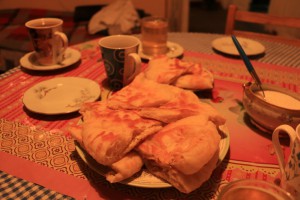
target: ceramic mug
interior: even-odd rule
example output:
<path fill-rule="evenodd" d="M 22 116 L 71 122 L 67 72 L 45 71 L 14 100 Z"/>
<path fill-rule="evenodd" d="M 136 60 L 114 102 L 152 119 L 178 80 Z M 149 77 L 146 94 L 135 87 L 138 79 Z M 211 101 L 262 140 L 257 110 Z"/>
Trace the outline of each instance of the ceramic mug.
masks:
<path fill-rule="evenodd" d="M 284 188 L 294 196 L 297 198 L 295 199 L 300 199 L 300 125 L 299 123 L 295 130 L 290 126 L 285 124 L 277 127 L 274 131 L 272 137 L 272 141 L 274 146 L 282 176 L 282 187 Z M 283 132 L 285 133 L 289 136 L 290 140 L 289 149 L 290 147 L 290 154 L 286 163 L 284 156 L 280 143 L 280 133 Z"/>
<path fill-rule="evenodd" d="M 138 49 L 140 44 L 140 40 L 134 36 L 124 35 L 112 35 L 114 36 L 109 36 L 101 38 L 98 43 L 100 47 L 101 52 L 103 61 L 104 61 L 104 65 L 108 79 L 108 83 L 110 87 L 114 92 L 129 84 L 140 71 L 141 67 L 141 59 L 138 53 Z"/>
<path fill-rule="evenodd" d="M 39 19 L 34 19 L 24 23 L 28 30 L 30 38 L 32 42 L 35 52 L 35 60 L 38 64 L 47 66 L 52 65 L 58 64 L 62 62 L 64 58 L 64 53 L 68 46 L 68 39 L 66 35 L 62 32 L 62 28 L 63 20 L 56 18 L 37 18 Z"/>

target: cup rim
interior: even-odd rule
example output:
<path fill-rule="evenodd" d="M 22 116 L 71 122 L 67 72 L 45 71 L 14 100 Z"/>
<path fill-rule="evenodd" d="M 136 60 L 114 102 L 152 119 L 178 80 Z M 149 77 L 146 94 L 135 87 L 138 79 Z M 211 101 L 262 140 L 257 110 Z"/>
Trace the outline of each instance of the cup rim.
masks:
<path fill-rule="evenodd" d="M 134 47 L 140 45 L 141 43 L 139 39 L 137 37 L 129 35 L 110 35 L 112 36 L 107 36 L 103 37 L 98 40 L 98 44 L 101 48 L 102 47 L 109 49 L 126 49 Z M 128 42 L 129 38 L 132 42 L 132 44 L 126 45 L 124 45 L 120 47 L 114 47 L 111 42 L 108 42 L 113 38 L 117 39 L 126 38 Z"/>
<path fill-rule="evenodd" d="M 141 18 L 142 21 L 153 20 L 160 20 L 164 22 L 167 22 L 167 18 L 154 15 L 155 16 L 148 16 Z"/>
<path fill-rule="evenodd" d="M 222 198 L 226 193 L 232 189 L 239 188 L 239 184 L 254 184 L 251 186 L 254 186 L 258 188 L 261 188 L 262 185 L 272 189 L 273 192 L 274 190 L 278 191 L 284 195 L 284 199 L 294 200 L 294 197 L 288 192 L 282 188 L 277 185 L 273 183 L 261 180 L 253 179 L 240 179 L 228 183 L 228 184 L 224 186 L 219 194 L 217 199 L 220 200 L 221 200 L 221 196 Z M 255 185 L 256 184 L 258 185 Z"/>
<path fill-rule="evenodd" d="M 26 22 L 25 25 L 27 28 L 38 29 L 47 29 L 57 27 L 63 24 L 63 20 L 58 18 L 35 18 L 37 19 L 33 19 Z M 39 24 L 42 20 L 42 22 L 45 21 L 45 20 L 55 22 L 55 24 L 49 26 L 41 27 L 40 26 L 38 27 L 33 25 L 34 23 L 39 22 Z"/>

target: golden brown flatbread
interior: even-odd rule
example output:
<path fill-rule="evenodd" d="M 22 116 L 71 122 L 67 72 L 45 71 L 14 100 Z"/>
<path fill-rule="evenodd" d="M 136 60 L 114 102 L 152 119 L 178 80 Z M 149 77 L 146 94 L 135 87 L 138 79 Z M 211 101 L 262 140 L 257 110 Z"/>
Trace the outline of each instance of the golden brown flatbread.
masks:
<path fill-rule="evenodd" d="M 176 87 L 172 85 L 159 83 L 153 80 L 149 80 L 144 73 L 140 73 L 133 82 L 117 92 L 105 101 L 89 103 L 85 103 L 79 110 L 83 117 L 83 123 L 70 129 L 73 136 L 90 155 L 99 163 L 110 167 L 112 171 L 106 175 L 107 180 L 111 182 L 119 182 L 129 177 L 138 171 L 145 160 L 146 165 L 153 174 L 166 180 L 181 191 L 187 193 L 198 187 L 209 178 L 216 163 L 220 139 L 217 127 L 224 124 L 226 120 L 213 107 L 208 104 L 201 102 L 193 92 Z M 191 67 L 190 71 L 196 71 L 200 69 Z M 138 154 L 133 151 L 137 150 Z"/>
<path fill-rule="evenodd" d="M 170 58 L 166 56 L 160 56 L 154 58 L 149 61 L 148 66 L 145 70 L 144 72 L 147 79 L 152 80 L 159 83 L 168 84 L 172 84 L 176 79 L 182 75 L 187 73 L 188 72 L 193 70 L 191 69 L 194 64 L 195 63 L 186 62 L 180 61 L 182 60 Z"/>
<path fill-rule="evenodd" d="M 219 151 L 217 151 L 209 161 L 197 172 L 193 174 L 184 174 L 172 167 L 168 168 L 164 167 L 160 167 L 157 163 L 151 160 L 146 160 L 145 163 L 147 167 L 147 168 L 152 174 L 165 180 L 171 184 L 174 187 L 183 193 L 189 193 L 197 189 L 198 188 L 211 177 L 212 173 L 216 166 L 219 156 Z"/>
<path fill-rule="evenodd" d="M 204 68 L 203 68 L 202 72 L 198 74 L 189 74 L 183 75 L 179 77 L 174 81 L 173 86 L 174 84 L 177 88 L 178 87 L 191 90 L 206 90 L 213 89 L 213 83 L 214 81 L 212 73 L 208 70 Z"/>
<path fill-rule="evenodd" d="M 219 143 L 221 138 L 218 132 L 216 125 L 205 115 L 194 115 L 196 116 L 187 117 L 167 125 L 157 133 L 150 136 L 136 148 L 143 158 L 150 172 L 168 181 L 181 192 L 188 193 L 197 188 L 205 181 L 209 178 L 217 163 L 216 155 L 219 150 Z"/>
<path fill-rule="evenodd" d="M 176 58 L 170 58 L 166 56 L 160 56 L 156 57 L 149 61 L 148 67 L 145 70 L 145 76 L 147 79 L 155 81 L 159 83 L 167 84 L 176 86 L 184 89 L 197 90 L 205 90 L 212 89 L 214 80 L 211 72 L 205 68 L 204 68 L 198 63 L 189 62 L 180 60 Z"/>
<path fill-rule="evenodd" d="M 152 107 L 158 107 L 170 101 L 175 98 L 177 98 L 178 94 L 183 91 L 179 88 L 164 84 L 160 84 L 152 80 L 146 79 L 144 73 L 140 73 L 134 80 L 131 84 L 125 87 L 121 90 L 115 93 L 114 95 L 110 97 L 108 103 L 108 107 L 112 109 L 128 109 L 128 110 L 132 109 L 139 110 L 143 108 Z"/>
<path fill-rule="evenodd" d="M 108 102 L 108 107 L 112 109 L 119 109 L 136 110 L 141 117 L 154 119 L 166 123 L 170 123 L 179 119 L 200 113 L 206 114 L 218 125 L 224 124 L 225 118 L 221 116 L 219 112 L 207 103 L 202 103 L 192 91 L 186 90 L 170 85 L 158 83 L 155 81 L 147 79 L 144 73 L 140 73 L 129 86 L 126 87 L 119 91 L 110 98 Z"/>
<path fill-rule="evenodd" d="M 130 151 L 129 153 L 125 155 L 122 159 L 110 165 L 110 167 L 112 170 L 106 174 L 105 175 L 107 180 L 111 183 L 119 182 L 124 180 L 130 177 L 136 173 L 140 171 L 144 164 L 142 158 L 139 154 L 134 151 Z"/>
<path fill-rule="evenodd" d="M 162 128 L 161 122 L 149 119 L 144 119 L 137 114 L 134 110 L 113 110 L 108 108 L 106 100 L 101 102 L 85 103 L 80 111 L 83 117 L 83 123 L 75 128 L 71 129 L 70 130 L 74 138 L 80 140 L 79 142 L 90 155 L 100 164 L 108 166 L 121 159 L 129 152 L 142 140 L 149 135 L 154 133 Z"/>

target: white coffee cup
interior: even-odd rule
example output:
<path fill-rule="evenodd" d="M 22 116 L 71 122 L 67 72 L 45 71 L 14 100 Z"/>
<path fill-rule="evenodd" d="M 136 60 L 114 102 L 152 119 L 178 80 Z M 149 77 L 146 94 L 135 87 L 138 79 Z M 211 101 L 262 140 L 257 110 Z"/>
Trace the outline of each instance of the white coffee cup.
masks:
<path fill-rule="evenodd" d="M 62 62 L 64 58 L 64 53 L 68 46 L 68 39 L 66 35 L 62 32 L 62 28 L 63 20 L 56 18 L 37 18 L 39 19 L 34 19 L 24 23 L 28 30 L 30 38 L 32 42 L 34 49 L 36 62 L 41 65 L 53 65 L 58 64 Z"/>
<path fill-rule="evenodd" d="M 285 124 L 277 127 L 273 132 L 272 136 L 272 140 L 278 160 L 281 173 L 281 183 L 282 187 L 292 194 L 296 199 L 300 199 L 300 125 L 299 123 L 295 130 L 290 126 Z M 290 150 L 290 154 L 286 162 L 282 148 L 280 142 L 281 136 L 280 138 L 280 133 L 285 133 L 289 136 L 290 142 L 289 146 Z"/>

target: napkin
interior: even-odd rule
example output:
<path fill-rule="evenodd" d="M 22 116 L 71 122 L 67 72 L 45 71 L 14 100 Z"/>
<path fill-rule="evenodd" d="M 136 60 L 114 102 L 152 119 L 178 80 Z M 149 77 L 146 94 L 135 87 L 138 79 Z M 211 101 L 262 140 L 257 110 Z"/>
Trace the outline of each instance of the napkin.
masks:
<path fill-rule="evenodd" d="M 132 0 L 116 0 L 104 7 L 99 11 L 93 15 L 88 24 L 88 30 L 89 34 L 94 34 L 98 32 L 106 29 L 113 30 L 115 34 L 123 34 L 130 33 L 130 30 L 135 27 L 139 20 L 139 16 L 131 1 Z"/>

